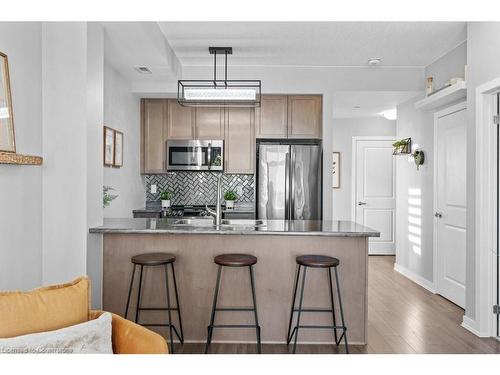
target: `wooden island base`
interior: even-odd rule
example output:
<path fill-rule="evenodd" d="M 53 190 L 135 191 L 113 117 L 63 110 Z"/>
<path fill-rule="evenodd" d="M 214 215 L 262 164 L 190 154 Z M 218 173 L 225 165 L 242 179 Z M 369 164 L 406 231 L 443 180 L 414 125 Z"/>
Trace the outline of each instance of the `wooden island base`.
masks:
<path fill-rule="evenodd" d="M 179 291 L 185 342 L 202 342 L 206 340 L 216 278 L 217 267 L 212 260 L 216 255 L 224 253 L 247 253 L 258 257 L 258 263 L 254 266 L 256 282 L 257 305 L 262 334 L 262 343 L 285 343 L 296 267 L 295 257 L 304 254 L 319 254 L 337 257 L 340 261 L 339 273 L 349 344 L 365 344 L 367 321 L 367 263 L 368 237 L 360 236 L 268 235 L 172 234 L 131 234 L 103 233 L 103 309 L 123 316 L 133 267 L 130 260 L 133 255 L 149 252 L 167 252 L 176 255 L 175 269 Z M 237 307 L 252 306 L 248 268 L 223 268 L 219 307 Z M 327 271 L 323 269 L 308 269 L 304 297 L 304 307 L 328 307 L 330 302 Z M 146 267 L 143 273 L 142 306 L 166 306 L 165 276 L 162 267 Z M 255 329 L 232 329 L 222 328 L 215 330 L 213 342 L 256 342 Z M 298 340 L 302 343 L 330 343 L 334 340 L 332 330 L 301 329 Z M 251 312 L 217 312 L 216 324 L 253 324 L 253 317 Z M 332 325 L 332 316 L 328 313 L 302 313 L 301 324 Z M 140 323 L 166 323 L 167 311 L 140 311 Z M 134 321 L 139 271 L 137 271 L 128 318 Z M 168 330 L 163 327 L 151 328 L 165 336 Z M 178 325 L 175 312 L 173 321 Z"/>

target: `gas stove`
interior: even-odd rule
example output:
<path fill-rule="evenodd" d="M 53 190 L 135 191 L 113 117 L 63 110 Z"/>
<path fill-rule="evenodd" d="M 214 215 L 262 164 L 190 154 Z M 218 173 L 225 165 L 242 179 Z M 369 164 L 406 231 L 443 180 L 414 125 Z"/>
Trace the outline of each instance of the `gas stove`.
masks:
<path fill-rule="evenodd" d="M 177 206 L 171 206 L 169 209 L 163 210 L 162 215 L 164 217 L 182 217 L 186 218 L 193 217 L 203 217 L 210 216 L 206 210 L 205 206 L 197 205 L 179 205 Z M 215 206 L 208 206 L 214 210 Z"/>

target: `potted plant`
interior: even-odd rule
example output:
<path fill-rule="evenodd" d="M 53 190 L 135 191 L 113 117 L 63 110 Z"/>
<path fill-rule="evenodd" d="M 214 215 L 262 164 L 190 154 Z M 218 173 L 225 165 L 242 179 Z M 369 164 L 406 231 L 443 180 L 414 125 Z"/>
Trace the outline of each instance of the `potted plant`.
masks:
<path fill-rule="evenodd" d="M 227 210 L 228 209 L 233 209 L 234 207 L 234 202 L 237 198 L 235 191 L 229 190 L 225 192 L 224 197 Z"/>
<path fill-rule="evenodd" d="M 162 191 L 160 195 L 161 203 L 162 208 L 169 208 L 171 204 L 170 203 L 171 198 L 172 196 L 171 192 L 167 191 Z"/>
<path fill-rule="evenodd" d="M 114 191 L 115 189 L 109 186 L 103 186 L 103 206 L 104 208 L 109 206 L 111 202 L 112 201 L 118 197 L 118 195 L 110 194 L 109 193 L 110 191 Z"/>
<path fill-rule="evenodd" d="M 406 138 L 406 139 L 399 140 L 393 143 L 392 145 L 394 148 L 394 154 L 406 154 L 410 153 L 410 150 L 408 150 L 410 141 L 410 138 Z"/>

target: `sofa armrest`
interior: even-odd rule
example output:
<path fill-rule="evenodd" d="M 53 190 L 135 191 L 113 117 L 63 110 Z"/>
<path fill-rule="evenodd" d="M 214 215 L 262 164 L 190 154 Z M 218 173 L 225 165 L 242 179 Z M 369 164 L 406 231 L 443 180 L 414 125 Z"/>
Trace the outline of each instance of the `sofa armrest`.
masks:
<path fill-rule="evenodd" d="M 115 354 L 168 354 L 168 347 L 164 338 L 158 334 L 137 324 L 112 313 L 112 336 L 113 350 Z M 103 313 L 102 311 L 90 311 L 90 319 L 94 319 Z"/>

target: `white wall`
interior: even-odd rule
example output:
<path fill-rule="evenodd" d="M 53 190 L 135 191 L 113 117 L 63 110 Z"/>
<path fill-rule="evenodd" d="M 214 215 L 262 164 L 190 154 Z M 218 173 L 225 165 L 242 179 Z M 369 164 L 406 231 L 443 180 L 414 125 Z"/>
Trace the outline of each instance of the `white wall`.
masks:
<path fill-rule="evenodd" d="M 104 119 L 104 31 L 102 25 L 98 23 L 87 23 L 87 67 L 86 71 L 87 87 L 87 145 L 87 224 L 85 229 L 101 225 L 103 220 L 102 196 L 103 176 L 102 164 L 103 134 L 102 126 Z M 91 295 L 93 308 L 101 308 L 102 280 L 102 236 L 86 232 L 87 237 L 86 272 L 91 280 L 92 291 Z"/>
<path fill-rule="evenodd" d="M 467 256 L 467 271 L 466 278 L 467 282 L 466 295 L 466 316 L 472 319 L 476 316 L 475 306 L 476 290 L 476 281 L 475 222 L 475 189 L 476 149 L 475 145 L 476 139 L 475 135 L 476 127 L 475 119 L 476 111 L 476 87 L 500 76 L 500 22 L 470 22 L 468 26 L 467 58 L 468 64 L 467 91 L 467 113 L 468 121 L 467 144 Z"/>
<path fill-rule="evenodd" d="M 323 188 L 323 215 L 326 220 L 333 218 L 333 211 L 330 167 L 332 159 L 334 132 L 333 103 L 335 92 L 342 91 L 418 91 L 424 89 L 424 71 L 420 68 L 362 68 L 356 67 L 350 68 L 328 67 L 285 67 L 281 66 L 249 67 L 230 66 L 228 76 L 232 79 L 261 79 L 263 83 L 262 92 L 269 94 L 276 93 L 291 94 L 298 93 L 323 94 L 323 142 L 324 162 L 323 173 L 324 177 Z M 133 91 L 142 96 L 174 96 L 177 89 L 177 82 L 159 82 L 154 83 L 133 84 Z M 213 74 L 212 67 L 185 66 L 182 71 L 183 79 L 205 79 Z"/>
<path fill-rule="evenodd" d="M 64 282 L 86 273 L 87 181 L 87 124 L 86 111 L 87 89 L 86 71 L 87 61 L 86 49 L 87 45 L 87 31 L 86 24 L 81 22 L 69 23 L 44 23 L 42 27 L 43 131 L 44 158 L 43 177 L 43 200 L 42 217 L 43 239 L 42 280 L 44 284 Z"/>
<path fill-rule="evenodd" d="M 0 290 L 29 289 L 40 285 L 42 276 L 42 166 L 18 166 L 0 165 Z M 42 155 L 41 48 L 41 23 L 0 22 L 0 51 L 8 55 L 12 96 L 17 152 L 25 154 Z"/>
<path fill-rule="evenodd" d="M 106 63 L 104 78 L 104 123 L 108 126 L 124 133 L 124 156 L 123 167 L 119 168 L 104 167 L 104 185 L 111 186 L 116 190 L 111 193 L 119 195 L 104 211 L 104 217 L 132 217 L 132 210 L 143 207 L 145 203 L 145 191 L 140 172 L 140 99 L 132 93 L 129 82 L 123 77 L 110 65 Z"/>
<path fill-rule="evenodd" d="M 352 176 L 351 172 L 352 160 L 352 137 L 357 136 L 396 136 L 396 121 L 392 120 L 388 120 L 382 117 L 369 117 L 365 118 L 347 118 L 343 119 L 333 118 L 333 134 L 332 151 L 336 151 L 340 152 L 341 161 L 340 176 L 340 189 L 332 189 L 330 184 L 329 191 L 325 190 L 324 195 L 331 190 L 332 198 L 332 218 L 335 220 L 351 220 L 352 198 L 351 183 Z"/>
<path fill-rule="evenodd" d="M 423 97 L 423 95 L 397 106 L 398 115 L 397 124 L 397 139 L 411 137 L 414 144 L 418 144 L 424 152 L 426 162 L 417 170 L 415 164 L 409 161 L 408 157 L 400 156 L 396 157 L 396 261 L 398 268 L 428 284 L 432 284 L 433 280 L 433 224 L 434 220 L 433 213 L 433 113 L 424 111 L 416 110 L 414 106 L 415 101 Z M 421 232 L 420 237 L 408 231 L 410 217 L 421 221 L 420 225 L 414 223 L 410 225 L 420 227 Z M 414 203 L 409 207 L 409 198 L 416 198 L 421 200 L 420 205 Z"/>
<path fill-rule="evenodd" d="M 434 222 L 433 209 L 433 198 L 434 128 L 433 111 L 416 110 L 413 105 L 417 100 L 422 99 L 424 94 L 398 106 L 397 139 L 411 137 L 414 144 L 418 144 L 425 153 L 425 162 L 417 172 L 414 162 L 408 164 L 408 159 L 402 156 L 397 158 L 396 167 L 397 178 L 396 195 L 396 261 L 397 267 L 421 283 L 433 288 L 433 226 Z M 454 77 L 464 77 L 464 67 L 467 62 L 467 43 L 462 43 L 454 49 L 434 62 L 425 69 L 425 75 L 434 77 L 435 89 L 440 87 Z M 421 236 L 416 236 L 408 230 L 410 217 L 420 219 Z M 417 198 L 421 200 L 420 207 L 413 205 L 409 208 L 409 198 Z M 408 211 L 416 209 L 422 210 L 419 215 Z"/>
<path fill-rule="evenodd" d="M 465 41 L 425 68 L 426 77 L 431 76 L 434 78 L 433 82 L 434 90 L 444 86 L 451 78 L 460 77 L 464 78 L 464 67 L 467 63 L 467 42 Z"/>

